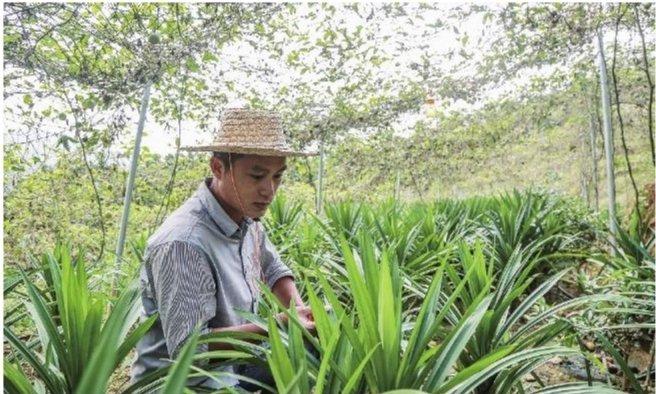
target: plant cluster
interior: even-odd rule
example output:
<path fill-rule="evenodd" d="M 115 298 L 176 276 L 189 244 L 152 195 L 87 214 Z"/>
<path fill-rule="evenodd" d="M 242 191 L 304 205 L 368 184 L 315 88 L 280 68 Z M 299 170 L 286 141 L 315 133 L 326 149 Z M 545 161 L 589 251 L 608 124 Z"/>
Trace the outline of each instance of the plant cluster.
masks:
<path fill-rule="evenodd" d="M 394 199 L 378 205 L 348 202 L 328 204 L 323 215 L 306 214 L 301 205 L 279 197 L 264 220 L 271 238 L 297 276 L 299 287 L 313 312 L 317 332 L 307 332 L 291 307 L 286 325 L 273 318 L 284 308 L 265 288 L 259 315 L 247 317 L 268 330 L 268 336 L 219 334 L 192 335 L 174 363 L 137 383 L 121 389 L 125 392 L 144 392 L 154 389 L 179 393 L 191 375 L 221 378 L 222 372 L 212 372 L 215 364 L 267 363 L 274 377 L 276 387 L 260 386 L 271 391 L 303 393 L 383 392 L 478 393 L 550 392 L 569 393 L 615 392 L 618 388 L 641 392 L 653 369 L 638 375 L 626 363 L 627 354 L 617 349 L 626 331 L 647 338 L 654 334 L 653 281 L 654 262 L 651 246 L 622 231 L 614 254 L 604 248 L 603 232 L 586 214 L 568 208 L 566 200 L 540 192 L 515 192 L 500 196 L 404 205 Z M 70 248 L 61 245 L 30 268 L 6 279 L 5 335 L 12 348 L 5 356 L 5 386 L 7 392 L 104 392 L 115 370 L 126 367 L 124 357 L 153 322 L 152 318 L 137 325 L 138 291 L 128 284 L 115 301 L 100 295 L 96 279 L 89 280 L 83 259 L 71 257 Z M 526 376 L 538 377 L 539 368 L 554 357 L 564 358 L 584 355 L 588 370 L 604 356 L 614 359 L 629 386 L 623 387 L 615 375 L 605 382 L 589 381 L 554 384 L 527 382 Z M 234 349 L 195 354 L 198 343 L 227 342 Z M 134 242 L 133 256 L 140 256 L 146 242 Z M 597 349 L 580 345 L 592 338 Z"/>

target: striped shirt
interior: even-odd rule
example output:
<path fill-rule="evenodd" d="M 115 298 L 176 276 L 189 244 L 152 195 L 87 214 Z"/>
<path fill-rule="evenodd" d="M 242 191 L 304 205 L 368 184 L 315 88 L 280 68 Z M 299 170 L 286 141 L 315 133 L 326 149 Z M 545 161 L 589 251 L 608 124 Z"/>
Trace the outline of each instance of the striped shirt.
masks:
<path fill-rule="evenodd" d="M 226 213 L 209 189 L 210 179 L 206 179 L 199 187 L 195 194 L 165 220 L 161 227 L 149 238 L 140 275 L 142 292 L 142 319 L 158 312 L 160 317 L 137 345 L 137 357 L 132 368 L 133 379 L 138 380 L 145 374 L 168 364 L 167 359 L 174 358 L 187 337 L 198 324 L 203 332 L 207 332 L 214 328 L 232 326 L 247 323 L 238 311 L 256 312 L 259 295 L 258 279 L 262 279 L 271 288 L 281 277 L 292 276 L 292 272 L 281 260 L 275 248 L 268 239 L 260 223 L 247 218 L 239 227 Z M 232 372 L 231 368 L 226 368 L 226 372 Z"/>

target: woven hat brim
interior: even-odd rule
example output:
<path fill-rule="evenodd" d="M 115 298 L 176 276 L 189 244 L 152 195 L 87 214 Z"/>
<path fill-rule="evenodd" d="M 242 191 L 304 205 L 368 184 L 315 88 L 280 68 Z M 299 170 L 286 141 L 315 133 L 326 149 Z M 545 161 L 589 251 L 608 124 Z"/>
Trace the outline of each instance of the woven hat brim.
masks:
<path fill-rule="evenodd" d="M 312 151 L 300 151 L 253 147 L 226 146 L 218 145 L 207 145 L 205 146 L 189 146 L 181 147 L 180 149 L 185 151 L 200 152 L 224 152 L 265 156 L 274 156 L 281 157 L 298 156 L 305 157 L 318 155 L 318 152 Z"/>

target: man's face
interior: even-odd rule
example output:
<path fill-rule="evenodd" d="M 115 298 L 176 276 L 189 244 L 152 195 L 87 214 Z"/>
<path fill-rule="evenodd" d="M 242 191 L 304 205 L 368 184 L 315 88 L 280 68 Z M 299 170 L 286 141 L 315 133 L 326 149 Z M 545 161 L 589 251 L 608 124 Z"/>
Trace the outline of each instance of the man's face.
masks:
<path fill-rule="evenodd" d="M 286 168 L 286 157 L 247 155 L 232 161 L 232 169 L 226 169 L 218 159 L 214 158 L 212 164 L 212 169 L 215 177 L 219 178 L 218 191 L 223 203 L 229 206 L 224 207 L 232 218 L 239 217 L 243 208 L 243 215 L 252 218 L 257 218 L 262 216 L 273 199 L 280 184 L 283 173 Z M 235 192 L 235 188 L 239 195 L 239 199 Z"/>

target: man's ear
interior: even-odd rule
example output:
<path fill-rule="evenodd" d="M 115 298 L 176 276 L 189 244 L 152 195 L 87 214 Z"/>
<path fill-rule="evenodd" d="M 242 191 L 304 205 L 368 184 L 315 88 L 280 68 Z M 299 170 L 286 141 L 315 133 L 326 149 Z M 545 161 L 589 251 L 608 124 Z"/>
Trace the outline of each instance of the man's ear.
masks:
<path fill-rule="evenodd" d="M 211 157 L 210 162 L 210 168 L 212 172 L 213 175 L 218 179 L 223 179 L 224 174 L 226 173 L 224 164 L 222 162 L 219 158 L 215 157 Z"/>

